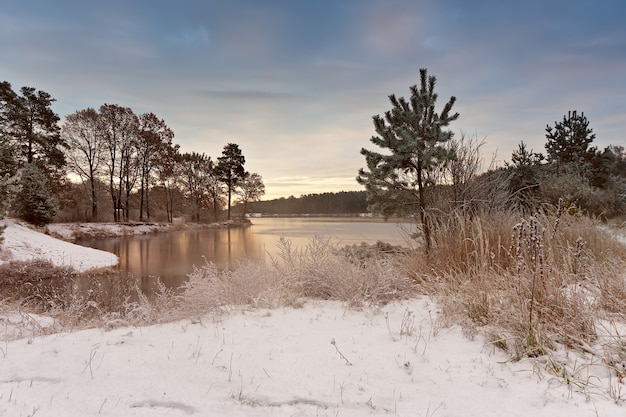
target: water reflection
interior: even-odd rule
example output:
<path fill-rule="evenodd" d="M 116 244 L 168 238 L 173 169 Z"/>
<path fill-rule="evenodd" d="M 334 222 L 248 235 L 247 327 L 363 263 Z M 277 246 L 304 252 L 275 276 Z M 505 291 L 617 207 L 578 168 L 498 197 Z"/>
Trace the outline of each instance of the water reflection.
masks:
<path fill-rule="evenodd" d="M 195 267 L 201 267 L 207 262 L 211 262 L 221 269 L 233 269 L 242 259 L 262 260 L 275 251 L 281 236 L 291 240 L 294 247 L 305 247 L 313 236 L 327 236 L 340 245 L 381 240 L 395 244 L 404 244 L 411 225 L 349 219 L 307 218 L 255 218 L 253 226 L 240 228 L 224 229 L 198 229 L 148 235 L 128 236 L 116 238 L 81 241 L 82 245 L 104 250 L 117 254 L 120 259 L 119 269 L 131 272 L 137 279 L 139 286 L 148 295 L 154 291 L 158 278 L 169 288 L 177 288 L 184 282 Z"/>
<path fill-rule="evenodd" d="M 242 259 L 262 260 L 264 256 L 262 241 L 251 232 L 250 227 L 227 229 L 208 229 L 188 230 L 166 233 L 84 241 L 80 244 L 116 253 L 120 259 L 119 268 L 132 273 L 140 282 L 140 288 L 149 294 L 154 288 L 158 278 L 168 287 L 177 289 L 186 279 L 188 274 L 192 272 L 194 266 L 199 268 L 207 262 L 211 262 L 221 269 L 231 269 Z"/>

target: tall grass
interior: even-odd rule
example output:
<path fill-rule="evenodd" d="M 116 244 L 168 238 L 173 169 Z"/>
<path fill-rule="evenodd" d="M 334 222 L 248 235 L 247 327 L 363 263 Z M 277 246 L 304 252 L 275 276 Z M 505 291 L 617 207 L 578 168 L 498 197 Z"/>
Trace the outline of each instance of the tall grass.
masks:
<path fill-rule="evenodd" d="M 341 252 L 327 239 L 315 237 L 304 247 L 294 247 L 289 239 L 281 239 L 274 257 L 266 264 L 244 261 L 234 271 L 220 271 L 211 263 L 195 270 L 184 285 L 182 294 L 178 298 L 183 309 L 187 309 L 186 314 L 199 314 L 226 309 L 233 306 L 248 305 L 258 307 L 299 306 L 307 299 L 339 300 L 353 306 L 365 303 L 384 303 L 394 299 L 405 298 L 413 294 L 414 287 L 408 277 L 400 273 L 391 260 L 376 256 L 365 260 L 347 256 Z"/>
<path fill-rule="evenodd" d="M 554 213 L 544 213 L 524 218 L 513 213 L 503 212 L 486 216 L 467 217 L 457 214 L 433 221 L 433 248 L 428 254 L 417 252 L 405 258 L 403 271 L 412 277 L 424 292 L 437 297 L 443 309 L 443 316 L 448 323 L 461 323 L 471 334 L 484 330 L 496 345 L 509 351 L 516 357 L 540 355 L 560 345 L 586 351 L 597 337 L 596 320 L 609 316 L 626 321 L 626 280 L 626 248 L 614 239 L 592 219 L 559 209 Z"/>

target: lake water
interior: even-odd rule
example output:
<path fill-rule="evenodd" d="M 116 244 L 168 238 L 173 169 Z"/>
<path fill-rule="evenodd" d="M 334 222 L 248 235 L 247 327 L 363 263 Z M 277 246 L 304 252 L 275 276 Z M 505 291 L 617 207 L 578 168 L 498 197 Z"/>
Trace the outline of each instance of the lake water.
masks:
<path fill-rule="evenodd" d="M 297 218 L 253 218 L 251 226 L 227 229 L 196 229 L 154 234 L 81 241 L 82 245 L 108 251 L 116 254 L 120 259 L 119 268 L 131 273 L 137 278 L 140 288 L 146 293 L 152 293 L 158 278 L 169 288 L 177 288 L 187 279 L 187 275 L 193 271 L 194 266 L 200 267 L 207 262 L 213 262 L 219 269 L 233 268 L 244 259 L 262 261 L 267 259 L 276 252 L 281 237 L 290 240 L 293 247 L 304 248 L 314 236 L 330 238 L 332 242 L 339 246 L 358 244 L 362 242 L 373 243 L 379 240 L 393 244 L 406 246 L 408 235 L 415 230 L 415 225 L 404 223 L 386 222 L 382 220 L 362 218 L 331 218 L 299 217 Z"/>

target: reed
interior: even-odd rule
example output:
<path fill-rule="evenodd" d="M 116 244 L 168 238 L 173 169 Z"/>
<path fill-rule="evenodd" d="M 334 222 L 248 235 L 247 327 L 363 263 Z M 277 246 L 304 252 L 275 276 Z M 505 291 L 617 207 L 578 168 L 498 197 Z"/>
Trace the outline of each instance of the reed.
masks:
<path fill-rule="evenodd" d="M 494 343 L 518 357 L 541 355 L 558 346 L 586 350 L 598 338 L 594 323 L 609 315 L 615 319 L 626 320 L 626 280 L 626 248 L 616 240 L 595 221 L 573 210 L 556 210 L 551 213 L 541 213 L 524 218 L 510 212 L 486 213 L 469 217 L 458 213 L 436 219 L 432 234 L 435 243 L 429 253 L 417 252 L 405 257 L 404 272 L 412 277 L 423 292 L 436 297 L 443 309 L 443 319 L 447 324 L 460 323 L 471 334 L 486 332 Z"/>

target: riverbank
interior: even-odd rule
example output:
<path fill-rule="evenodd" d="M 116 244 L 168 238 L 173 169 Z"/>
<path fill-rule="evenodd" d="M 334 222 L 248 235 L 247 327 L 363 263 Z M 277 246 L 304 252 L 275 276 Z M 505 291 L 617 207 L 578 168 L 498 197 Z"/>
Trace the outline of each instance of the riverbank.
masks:
<path fill-rule="evenodd" d="M 117 265 L 119 261 L 117 256 L 109 252 L 81 246 L 74 243 L 83 239 L 91 239 L 170 232 L 175 230 L 209 228 L 245 227 L 251 223 L 247 220 L 237 220 L 208 224 L 191 223 L 187 224 L 127 223 L 58 223 L 49 225 L 43 228 L 38 228 L 15 219 L 5 218 L 0 221 L 0 226 L 7 226 L 2 236 L 4 240 L 0 248 L 0 263 L 11 261 L 22 261 L 45 260 L 56 266 L 68 266 L 79 272 L 83 272 L 93 269 L 104 268 Z"/>
<path fill-rule="evenodd" d="M 249 220 L 245 219 L 237 219 L 233 220 L 211 223 L 163 223 L 141 222 L 99 223 L 54 223 L 47 226 L 41 230 L 45 233 L 56 238 L 69 242 L 74 242 L 83 239 L 93 239 L 159 233 L 188 229 L 220 228 L 237 227 L 245 227 L 251 224 Z"/>
<path fill-rule="evenodd" d="M 2 235 L 3 241 L 0 247 L 0 263 L 12 261 L 24 261 L 45 260 L 56 266 L 68 266 L 79 272 L 83 272 L 88 270 L 118 265 L 118 257 L 110 252 L 84 247 L 46 234 L 32 226 L 14 219 L 6 218 L 0 221 L 0 225 L 7 226 Z"/>

